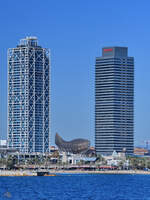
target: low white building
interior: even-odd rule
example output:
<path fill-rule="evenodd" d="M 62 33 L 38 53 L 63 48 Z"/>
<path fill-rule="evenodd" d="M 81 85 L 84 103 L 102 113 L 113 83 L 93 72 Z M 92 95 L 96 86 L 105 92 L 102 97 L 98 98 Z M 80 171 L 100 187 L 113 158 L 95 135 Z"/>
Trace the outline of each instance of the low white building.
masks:
<path fill-rule="evenodd" d="M 118 153 L 115 151 L 114 151 L 111 156 L 103 156 L 107 163 L 107 165 L 112 166 L 118 166 L 122 163 L 124 165 L 126 165 L 126 158 L 125 153 Z"/>
<path fill-rule="evenodd" d="M 7 144 L 7 140 L 0 140 L 0 146 L 6 146 Z"/>
<path fill-rule="evenodd" d="M 86 155 L 78 154 L 74 154 L 63 152 L 62 153 L 62 163 L 66 163 L 75 165 L 83 161 L 86 162 L 92 162 L 96 160 L 96 157 L 89 157 L 91 158 L 84 156 Z"/>

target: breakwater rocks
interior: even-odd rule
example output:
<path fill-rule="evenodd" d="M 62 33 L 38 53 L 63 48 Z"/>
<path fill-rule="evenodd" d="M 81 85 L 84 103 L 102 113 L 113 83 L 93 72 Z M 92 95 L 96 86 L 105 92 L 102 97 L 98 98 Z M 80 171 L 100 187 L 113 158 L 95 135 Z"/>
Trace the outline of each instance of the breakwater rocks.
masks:
<path fill-rule="evenodd" d="M 37 173 L 32 171 L 26 170 L 25 171 L 23 170 L 24 171 L 18 170 L 0 170 L 0 176 L 37 176 Z"/>

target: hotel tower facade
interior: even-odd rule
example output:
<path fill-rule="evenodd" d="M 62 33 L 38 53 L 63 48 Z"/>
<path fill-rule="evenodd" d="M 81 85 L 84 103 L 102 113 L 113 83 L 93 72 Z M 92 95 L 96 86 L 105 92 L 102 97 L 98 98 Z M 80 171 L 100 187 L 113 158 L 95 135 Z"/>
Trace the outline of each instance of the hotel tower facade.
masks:
<path fill-rule="evenodd" d="M 22 153 L 30 153 L 37 152 L 44 153 L 49 152 L 49 148 L 50 120 L 49 116 L 50 108 L 50 96 L 49 92 L 50 88 L 49 84 L 50 80 L 50 67 L 49 50 L 42 47 L 38 45 L 37 37 L 26 37 L 25 39 L 21 39 L 19 44 L 16 48 L 12 48 L 8 50 L 8 147 L 18 149 Z"/>
<path fill-rule="evenodd" d="M 96 58 L 95 75 L 95 143 L 96 153 L 104 155 L 109 155 L 113 153 L 113 151 L 120 152 L 124 151 L 128 154 L 133 154 L 134 138 L 134 57 L 128 57 L 128 48 L 124 47 L 107 47 L 102 49 L 102 56 Z"/>

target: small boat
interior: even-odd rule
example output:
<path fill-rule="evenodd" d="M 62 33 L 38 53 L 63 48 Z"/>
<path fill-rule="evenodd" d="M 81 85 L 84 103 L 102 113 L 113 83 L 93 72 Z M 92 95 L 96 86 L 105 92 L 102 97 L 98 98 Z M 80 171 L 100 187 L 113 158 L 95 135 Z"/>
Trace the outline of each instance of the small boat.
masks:
<path fill-rule="evenodd" d="M 37 176 L 56 176 L 56 174 L 50 173 L 46 171 L 42 171 L 44 172 L 37 172 Z"/>

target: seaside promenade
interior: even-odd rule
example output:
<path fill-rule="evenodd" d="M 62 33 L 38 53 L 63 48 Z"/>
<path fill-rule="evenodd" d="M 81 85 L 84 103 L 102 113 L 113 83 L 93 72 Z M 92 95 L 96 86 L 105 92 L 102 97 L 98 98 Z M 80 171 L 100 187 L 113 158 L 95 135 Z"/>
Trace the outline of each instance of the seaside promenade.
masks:
<path fill-rule="evenodd" d="M 94 171 L 90 171 L 84 170 L 86 171 L 80 170 L 50 170 L 44 171 L 45 170 L 39 172 L 45 172 L 49 174 L 50 175 L 54 175 L 58 176 L 56 175 L 67 174 L 133 174 L 131 175 L 137 174 L 141 174 L 150 175 L 150 171 L 138 170 L 108 170 Z M 40 171 L 30 170 L 0 170 L 0 176 L 39 176 L 36 174 Z"/>

